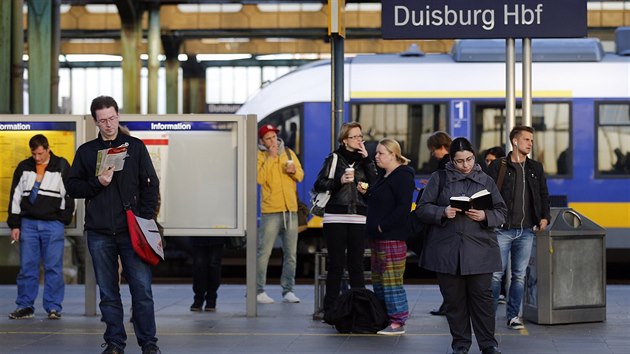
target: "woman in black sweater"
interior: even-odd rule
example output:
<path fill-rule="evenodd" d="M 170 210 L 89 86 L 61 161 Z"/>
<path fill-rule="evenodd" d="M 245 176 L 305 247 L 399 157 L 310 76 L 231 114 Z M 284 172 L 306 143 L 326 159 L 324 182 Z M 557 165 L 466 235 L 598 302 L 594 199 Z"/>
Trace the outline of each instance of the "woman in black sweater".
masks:
<path fill-rule="evenodd" d="M 390 325 L 377 333 L 384 335 L 400 335 L 405 333 L 404 325 L 408 317 L 408 306 L 406 294 L 403 285 L 403 276 L 405 268 L 407 249 L 405 241 L 408 235 L 407 219 L 411 209 L 413 193 L 415 186 L 413 169 L 407 165 L 409 160 L 401 155 L 401 149 L 399 143 L 395 140 L 386 138 L 380 141 L 376 150 L 376 165 L 384 170 L 375 184 L 368 188 L 368 212 L 366 229 L 371 249 L 372 282 L 374 291 L 377 297 L 385 302 L 390 321 Z"/>

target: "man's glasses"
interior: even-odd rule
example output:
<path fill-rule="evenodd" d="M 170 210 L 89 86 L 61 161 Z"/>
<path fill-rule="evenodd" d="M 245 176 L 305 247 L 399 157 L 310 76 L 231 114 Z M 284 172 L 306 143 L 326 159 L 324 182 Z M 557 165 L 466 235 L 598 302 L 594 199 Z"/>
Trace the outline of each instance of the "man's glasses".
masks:
<path fill-rule="evenodd" d="M 353 140 L 355 140 L 355 139 L 360 141 L 363 140 L 363 135 L 358 135 L 354 136 L 350 136 L 346 138 L 348 139 Z"/>
<path fill-rule="evenodd" d="M 475 161 L 475 157 L 476 156 L 472 155 L 465 159 L 457 159 L 453 160 L 455 164 L 459 165 L 463 165 L 462 166 L 466 163 L 470 164 L 471 163 Z"/>
<path fill-rule="evenodd" d="M 102 119 L 95 120 L 98 125 L 104 125 L 107 123 L 114 123 L 118 118 L 118 116 L 113 116 L 108 118 Z"/>

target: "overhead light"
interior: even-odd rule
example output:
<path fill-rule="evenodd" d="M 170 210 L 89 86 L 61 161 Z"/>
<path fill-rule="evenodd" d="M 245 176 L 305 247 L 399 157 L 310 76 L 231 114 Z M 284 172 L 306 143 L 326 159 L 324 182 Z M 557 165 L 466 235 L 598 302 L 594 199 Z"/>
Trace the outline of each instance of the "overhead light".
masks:
<path fill-rule="evenodd" d="M 219 61 L 236 60 L 249 59 L 253 56 L 250 54 L 197 54 L 196 57 L 198 61 Z"/>
<path fill-rule="evenodd" d="M 65 57 L 66 62 L 97 62 L 118 61 L 122 61 L 122 56 L 114 55 L 92 54 L 66 54 Z"/>

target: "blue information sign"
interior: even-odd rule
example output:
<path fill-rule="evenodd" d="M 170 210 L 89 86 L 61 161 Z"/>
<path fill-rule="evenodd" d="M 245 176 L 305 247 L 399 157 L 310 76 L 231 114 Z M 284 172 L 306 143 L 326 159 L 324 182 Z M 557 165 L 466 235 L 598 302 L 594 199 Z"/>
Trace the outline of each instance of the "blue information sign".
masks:
<path fill-rule="evenodd" d="M 470 139 L 470 119 L 471 115 L 470 108 L 470 100 L 452 100 L 450 106 L 451 124 L 451 135 L 453 138 L 458 137 L 465 137 Z"/>
<path fill-rule="evenodd" d="M 583 37 L 587 36 L 587 0 L 486 0 L 482 1 L 460 0 L 382 0 L 382 36 L 386 39 L 430 39 L 501 38 L 560 38 Z"/>

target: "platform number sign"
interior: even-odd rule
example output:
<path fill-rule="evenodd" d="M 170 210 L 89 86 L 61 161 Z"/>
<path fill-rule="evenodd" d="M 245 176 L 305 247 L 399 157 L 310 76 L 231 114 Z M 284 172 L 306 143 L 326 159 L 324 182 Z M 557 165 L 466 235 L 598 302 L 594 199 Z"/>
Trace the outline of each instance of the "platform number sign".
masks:
<path fill-rule="evenodd" d="M 453 100 L 450 105 L 451 125 L 451 135 L 453 138 L 458 137 L 465 137 L 470 139 L 470 100 Z"/>

